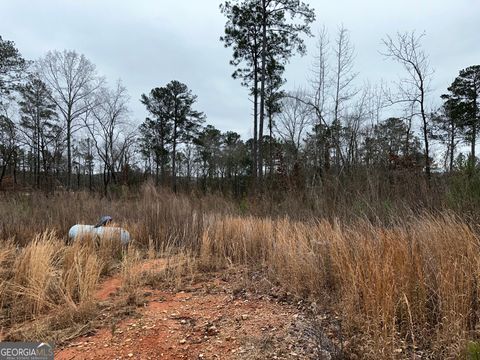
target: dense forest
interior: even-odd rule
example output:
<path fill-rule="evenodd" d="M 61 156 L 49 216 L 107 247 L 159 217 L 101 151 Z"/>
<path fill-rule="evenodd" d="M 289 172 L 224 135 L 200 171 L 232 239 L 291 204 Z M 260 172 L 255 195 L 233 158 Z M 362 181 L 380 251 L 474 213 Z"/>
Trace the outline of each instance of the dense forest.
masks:
<path fill-rule="evenodd" d="M 463 205 L 479 199 L 476 148 L 479 123 L 480 65 L 467 66 L 451 76 L 452 82 L 439 99 L 432 98 L 430 85 L 434 74 L 431 60 L 422 45 L 426 34 L 414 32 L 398 33 L 383 38 L 381 51 L 385 58 L 398 64 L 399 83 L 358 85 L 358 73 L 355 69 L 355 48 L 348 29 L 341 25 L 332 35 L 323 27 L 313 36 L 315 12 L 309 5 L 296 0 L 254 1 L 225 1 L 219 9 L 226 19 L 224 33 L 218 43 L 232 50 L 233 77 L 247 89 L 252 106 L 252 117 L 244 122 L 253 129 L 252 138 L 244 139 L 237 132 L 220 130 L 208 124 L 208 116 L 198 108 L 197 97 L 187 85 L 175 80 L 144 92 L 140 99 L 131 99 L 120 79 L 112 84 L 97 72 L 96 67 L 86 56 L 73 50 L 53 50 L 34 61 L 24 58 L 12 39 L 0 39 L 0 189 L 89 189 L 111 194 L 126 186 L 136 186 L 148 179 L 177 191 L 191 190 L 220 192 L 239 198 L 249 195 L 267 194 L 280 198 L 289 193 L 330 197 L 334 201 L 355 194 L 369 202 L 400 199 L 424 205 Z M 301 88 L 288 91 L 284 74 L 292 56 L 308 54 L 312 59 L 312 66 L 305 75 L 311 80 Z M 131 117 L 130 101 L 140 101 L 145 107 L 146 118 L 140 125 Z M 317 48 L 306 49 L 305 38 L 314 36 Z"/>

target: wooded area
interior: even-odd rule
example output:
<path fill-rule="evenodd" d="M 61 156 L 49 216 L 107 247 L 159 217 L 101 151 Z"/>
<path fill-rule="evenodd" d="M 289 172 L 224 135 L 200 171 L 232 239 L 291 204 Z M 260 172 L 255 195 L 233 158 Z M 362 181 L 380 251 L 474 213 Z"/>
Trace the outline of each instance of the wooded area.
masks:
<path fill-rule="evenodd" d="M 0 39 L 0 189 L 89 189 L 109 194 L 124 186 L 137 186 L 149 178 L 176 191 L 220 192 L 237 198 L 262 194 L 281 198 L 289 191 L 311 197 L 342 193 L 363 196 L 367 202 L 401 199 L 425 205 L 479 201 L 476 147 L 479 120 L 480 65 L 469 66 L 451 75 L 454 80 L 440 99 L 432 99 L 430 86 L 433 75 L 431 60 L 422 45 L 425 35 L 417 32 L 399 33 L 384 37 L 382 53 L 386 59 L 397 63 L 401 81 L 397 83 L 358 85 L 355 63 L 355 48 L 347 28 L 340 26 L 332 36 L 324 26 L 316 35 L 317 48 L 309 50 L 313 66 L 306 75 L 310 82 L 297 90 L 286 90 L 284 72 L 292 55 L 306 55 L 305 37 L 311 37 L 315 13 L 308 4 L 295 0 L 244 0 L 224 2 L 219 9 L 226 19 L 224 35 L 220 39 L 221 43 L 232 50 L 233 77 L 247 88 L 252 106 L 252 120 L 245 119 L 245 126 L 253 126 L 252 138 L 244 139 L 236 132 L 220 130 L 208 124 L 208 116 L 197 107 L 197 97 L 187 85 L 175 80 L 146 91 L 139 100 L 144 104 L 147 116 L 143 123 L 136 124 L 129 109 L 130 96 L 120 80 L 112 85 L 98 73 L 94 64 L 84 55 L 71 50 L 52 50 L 36 61 L 24 59 L 12 39 Z M 437 108 L 429 109 L 431 103 L 439 104 Z"/>

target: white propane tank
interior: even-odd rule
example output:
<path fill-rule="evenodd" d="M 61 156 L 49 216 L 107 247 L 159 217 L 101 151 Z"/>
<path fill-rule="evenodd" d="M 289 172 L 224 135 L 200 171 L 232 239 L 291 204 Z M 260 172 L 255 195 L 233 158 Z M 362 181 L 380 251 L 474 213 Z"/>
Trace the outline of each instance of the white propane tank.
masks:
<path fill-rule="evenodd" d="M 119 240 L 122 245 L 127 245 L 130 241 L 130 236 L 129 232 L 119 227 L 96 227 L 92 225 L 88 225 L 76 224 L 70 228 L 68 234 L 69 240 L 73 241 L 78 238 L 87 237 L 98 238 L 101 240 L 109 239 L 114 240 Z"/>

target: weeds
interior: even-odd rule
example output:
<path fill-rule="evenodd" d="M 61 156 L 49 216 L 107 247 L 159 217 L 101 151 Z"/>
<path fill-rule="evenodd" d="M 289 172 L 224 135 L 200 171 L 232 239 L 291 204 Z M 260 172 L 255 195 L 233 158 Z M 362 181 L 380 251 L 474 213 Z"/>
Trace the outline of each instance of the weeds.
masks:
<path fill-rule="evenodd" d="M 146 185 L 139 196 L 107 200 L 83 193 L 56 195 L 47 199 L 41 194 L 14 196 L 0 205 L 1 223 L 0 238 L 6 239 L 0 248 L 0 306 L 2 326 L 9 330 L 10 338 L 20 339 L 54 333 L 67 326 L 73 329 L 70 334 L 74 334 L 87 325 L 98 309 L 93 298 L 100 276 L 120 271 L 123 280 L 122 290 L 133 303 L 138 302 L 138 291 L 145 283 L 155 287 L 166 283 L 180 288 L 186 279 L 192 281 L 200 271 L 220 270 L 236 266 L 261 272 L 272 283 L 279 284 L 287 291 L 324 305 L 340 316 L 343 337 L 350 339 L 347 351 L 356 352 L 364 358 L 412 357 L 418 351 L 436 358 L 456 358 L 467 351 L 471 359 L 476 357 L 479 334 L 480 238 L 473 224 L 451 213 L 424 213 L 405 208 L 396 214 L 392 204 L 388 205 L 389 219 L 385 222 L 374 216 L 375 210 L 362 203 L 358 207 L 368 209 L 368 216 L 353 218 L 290 216 L 253 216 L 257 205 L 244 203 L 239 209 L 225 200 L 214 197 L 197 198 L 177 195 Z M 108 213 L 129 230 L 135 242 L 125 250 L 114 242 L 85 242 L 66 245 L 63 238 L 70 225 L 79 222 L 93 222 L 98 216 Z M 13 324 L 34 319 L 27 327 L 19 327 Z M 142 256 L 149 257 L 149 267 L 143 267 Z"/>
<path fill-rule="evenodd" d="M 205 232 L 201 249 L 201 264 L 215 268 L 231 263 L 247 264 L 266 269 L 271 278 L 299 296 L 331 302 L 333 309 L 342 315 L 344 328 L 352 338 L 361 338 L 358 342 L 368 343 L 372 358 L 389 358 L 400 346 L 404 350 L 422 348 L 429 348 L 436 357 L 453 357 L 471 336 L 478 336 L 478 291 L 480 255 L 478 237 L 467 224 L 451 214 L 438 216 L 424 215 L 416 220 L 398 224 L 392 228 L 377 227 L 364 220 L 352 225 L 323 221 L 308 223 L 298 223 L 286 219 L 276 220 L 249 218 L 223 218 L 211 224 Z M 365 351 L 361 355 L 368 357 Z"/>

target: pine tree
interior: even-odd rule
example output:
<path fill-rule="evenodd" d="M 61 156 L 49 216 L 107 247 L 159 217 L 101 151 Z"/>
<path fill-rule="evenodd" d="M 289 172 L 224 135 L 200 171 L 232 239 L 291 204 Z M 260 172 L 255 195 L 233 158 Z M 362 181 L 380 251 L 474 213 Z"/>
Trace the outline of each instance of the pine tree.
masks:
<path fill-rule="evenodd" d="M 4 41 L 0 35 L 0 104 L 2 100 L 2 97 L 9 94 L 12 89 L 14 89 L 20 80 L 25 74 L 25 72 L 28 62 L 24 60 L 12 41 L 5 40 Z"/>
<path fill-rule="evenodd" d="M 251 86 L 251 93 L 254 97 L 254 125 L 253 154 L 254 178 L 257 173 L 261 177 L 263 173 L 263 136 L 265 117 L 267 110 L 268 85 L 275 83 L 274 77 L 281 76 L 285 65 L 294 53 L 305 54 L 306 48 L 301 34 L 311 35 L 310 25 L 315 19 L 314 11 L 306 4 L 297 0 L 245 0 L 243 1 L 227 1 L 221 7 L 221 11 L 227 16 L 227 23 L 225 29 L 225 36 L 221 38 L 226 47 L 232 47 L 234 51 L 231 64 L 237 67 L 233 77 L 242 77 L 243 85 Z"/>
<path fill-rule="evenodd" d="M 470 143 L 471 150 L 470 153 L 470 165 L 472 169 L 476 166 L 476 155 L 475 150 L 480 123 L 479 96 L 480 98 L 480 65 L 474 65 L 460 71 L 459 75 L 448 89 L 449 93 L 443 96 L 445 102 L 451 110 L 452 114 L 462 131 L 466 141 Z"/>
<path fill-rule="evenodd" d="M 172 188 L 175 192 L 177 188 L 176 168 L 178 147 L 182 143 L 191 141 L 205 117 L 203 113 L 192 109 L 197 99 L 197 97 L 186 85 L 178 81 L 174 80 L 162 88 L 156 88 L 151 91 L 150 96 L 142 95 L 141 101 L 146 105 L 147 109 L 157 119 L 151 120 L 147 124 L 146 129 L 151 128 L 158 128 L 160 151 L 165 154 L 166 144 L 171 143 L 172 149 L 171 153 L 172 171 Z M 161 166 L 165 165 L 164 158 Z M 164 168 L 162 168 L 162 177 L 164 173 Z"/>
<path fill-rule="evenodd" d="M 34 174 L 36 186 L 40 187 L 41 167 L 45 176 L 47 172 L 49 159 L 48 152 L 48 147 L 57 133 L 58 121 L 57 115 L 55 111 L 56 106 L 51 100 L 51 94 L 45 83 L 40 80 L 37 76 L 31 75 L 27 83 L 19 88 L 19 92 L 21 96 L 21 100 L 19 101 L 20 109 L 22 115 L 20 123 L 20 127 L 26 138 L 27 142 L 32 148 L 34 156 Z"/>

